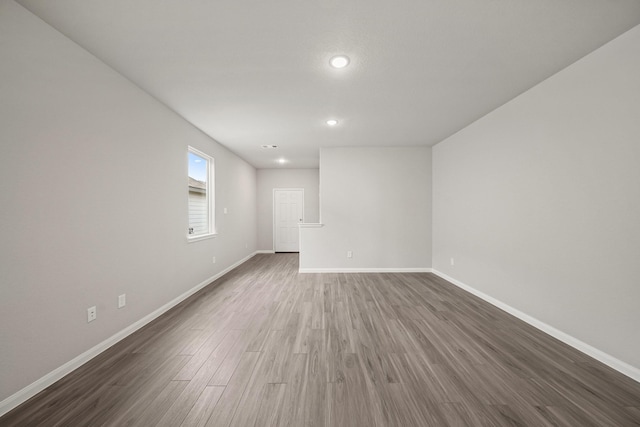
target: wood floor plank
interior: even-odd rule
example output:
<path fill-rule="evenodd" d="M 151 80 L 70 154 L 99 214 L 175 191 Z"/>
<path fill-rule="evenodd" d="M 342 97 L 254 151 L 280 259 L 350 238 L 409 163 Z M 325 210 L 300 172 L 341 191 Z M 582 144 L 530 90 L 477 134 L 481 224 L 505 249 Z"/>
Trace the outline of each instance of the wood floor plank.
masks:
<path fill-rule="evenodd" d="M 232 334 L 231 333 L 236 331 L 229 331 L 223 328 L 214 330 L 217 331 L 210 335 L 206 341 L 181 370 L 173 380 L 180 381 L 190 381 L 215 351 L 222 342 L 231 334 L 233 344 L 237 339 L 239 334 L 237 332 Z"/>
<path fill-rule="evenodd" d="M 241 335 L 234 343 L 231 349 L 227 353 L 218 369 L 215 373 L 213 377 L 209 380 L 208 385 L 215 386 L 226 386 L 234 373 L 237 367 L 241 362 L 244 355 L 251 340 L 251 333 L 248 331 L 242 331 Z"/>
<path fill-rule="evenodd" d="M 203 427 L 212 414 L 217 403 L 224 391 L 225 387 L 215 386 L 206 386 L 192 407 L 180 426 L 185 427 Z"/>
<path fill-rule="evenodd" d="M 308 355 L 303 353 L 296 353 L 293 357 L 291 369 L 288 373 L 282 407 L 279 419 L 279 425 L 289 427 L 301 426 L 307 424 L 305 421 L 305 403 L 307 399 L 307 391 L 310 378 L 308 374 L 309 367 L 308 362 Z M 324 382 L 324 377 L 320 382 Z"/>
<path fill-rule="evenodd" d="M 491 426 L 640 426 L 640 384 L 430 273 L 298 274 L 298 254 L 266 254 L 255 256 L 6 415 L 0 418 L 0 426 L 200 426 L 396 426 L 400 427 Z"/>
<path fill-rule="evenodd" d="M 150 425 L 161 425 L 160 419 L 161 420 L 166 412 L 184 391 L 186 387 L 191 383 L 187 381 L 170 381 L 166 387 L 158 394 L 141 414 L 131 425 L 134 426 L 144 427 Z"/>
<path fill-rule="evenodd" d="M 260 356 L 260 353 L 254 352 L 244 352 L 241 357 L 240 362 L 237 366 L 230 380 L 205 425 L 211 427 L 226 427 L 230 424 L 236 412 L 236 410 L 241 400 L 247 385 L 252 375 L 255 366 Z"/>
<path fill-rule="evenodd" d="M 276 427 L 281 425 L 281 413 L 284 401 L 284 397 L 287 389 L 287 384 L 281 383 L 268 383 L 264 385 L 263 398 L 261 402 L 257 413 L 255 425 L 257 427 Z"/>
<path fill-rule="evenodd" d="M 158 368 L 149 374 L 138 386 L 127 391 L 127 394 L 130 398 L 123 405 L 123 411 L 117 413 L 113 416 L 114 425 L 132 425 L 145 422 L 142 415 L 146 409 L 154 400 L 167 386 L 175 375 L 184 365 L 191 356 L 175 356 L 169 359 Z"/>
<path fill-rule="evenodd" d="M 240 331 L 236 330 L 231 330 L 196 373 L 188 382 L 188 384 L 174 401 L 169 404 L 165 414 L 156 425 L 170 427 L 180 425 L 207 386 L 208 383 L 220 366 L 229 351 L 240 335 Z"/>

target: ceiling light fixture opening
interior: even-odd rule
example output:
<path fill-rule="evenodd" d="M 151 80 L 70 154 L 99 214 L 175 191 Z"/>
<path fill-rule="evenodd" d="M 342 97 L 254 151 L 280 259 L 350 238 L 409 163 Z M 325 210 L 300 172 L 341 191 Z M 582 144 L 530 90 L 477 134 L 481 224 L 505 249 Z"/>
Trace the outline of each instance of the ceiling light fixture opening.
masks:
<path fill-rule="evenodd" d="M 331 119 L 326 121 L 327 125 L 332 126 L 336 126 L 338 123 L 338 121 L 334 119 Z"/>
<path fill-rule="evenodd" d="M 278 160 L 277 158 L 277 162 L 280 164 L 285 164 L 289 162 L 287 160 L 283 158 L 279 158 Z"/>
<path fill-rule="evenodd" d="M 344 68 L 348 65 L 350 61 L 348 57 L 344 55 L 339 55 L 331 58 L 329 62 L 332 67 L 340 69 L 340 68 Z"/>
<path fill-rule="evenodd" d="M 262 145 L 262 148 L 265 149 L 275 149 L 279 147 L 276 145 Z"/>

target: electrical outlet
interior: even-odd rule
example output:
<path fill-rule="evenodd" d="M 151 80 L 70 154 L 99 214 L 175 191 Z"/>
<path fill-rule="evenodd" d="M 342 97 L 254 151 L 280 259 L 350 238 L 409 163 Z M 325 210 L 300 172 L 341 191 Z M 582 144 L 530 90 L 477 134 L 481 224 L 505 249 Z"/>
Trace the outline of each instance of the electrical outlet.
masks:
<path fill-rule="evenodd" d="M 352 258 L 353 254 L 352 251 L 347 251 L 347 258 Z"/>
<path fill-rule="evenodd" d="M 215 264 L 216 262 L 216 258 L 214 255 L 212 258 L 212 263 Z"/>
<path fill-rule="evenodd" d="M 87 309 L 87 322 L 91 322 L 97 319 L 97 311 L 96 306 L 93 306 Z"/>
<path fill-rule="evenodd" d="M 450 260 L 451 267 L 452 266 L 454 266 L 455 265 L 453 256 Z"/>
<path fill-rule="evenodd" d="M 118 296 L 118 309 L 123 308 L 126 304 L 126 294 L 123 294 Z"/>
<path fill-rule="evenodd" d="M 223 210 L 223 212 L 224 214 L 228 214 L 228 208 L 225 207 Z"/>

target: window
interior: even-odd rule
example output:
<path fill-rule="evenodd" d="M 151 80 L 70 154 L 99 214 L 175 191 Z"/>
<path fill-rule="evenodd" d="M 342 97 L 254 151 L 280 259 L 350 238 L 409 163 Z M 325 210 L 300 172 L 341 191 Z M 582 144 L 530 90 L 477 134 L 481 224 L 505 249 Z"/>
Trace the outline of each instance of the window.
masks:
<path fill-rule="evenodd" d="M 214 219 L 214 191 L 213 179 L 214 159 L 207 155 L 189 146 L 188 154 L 188 239 L 192 241 L 204 238 L 211 237 L 215 234 Z"/>

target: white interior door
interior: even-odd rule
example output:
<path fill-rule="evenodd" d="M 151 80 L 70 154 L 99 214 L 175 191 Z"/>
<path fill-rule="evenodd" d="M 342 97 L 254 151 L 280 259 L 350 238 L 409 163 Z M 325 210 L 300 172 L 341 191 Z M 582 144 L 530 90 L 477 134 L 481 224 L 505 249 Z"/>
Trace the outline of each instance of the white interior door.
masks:
<path fill-rule="evenodd" d="M 299 233 L 298 224 L 303 222 L 303 214 L 304 198 L 302 189 L 274 189 L 274 248 L 275 252 L 299 252 Z"/>

